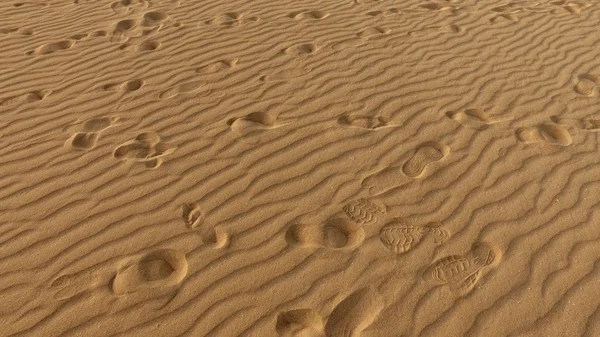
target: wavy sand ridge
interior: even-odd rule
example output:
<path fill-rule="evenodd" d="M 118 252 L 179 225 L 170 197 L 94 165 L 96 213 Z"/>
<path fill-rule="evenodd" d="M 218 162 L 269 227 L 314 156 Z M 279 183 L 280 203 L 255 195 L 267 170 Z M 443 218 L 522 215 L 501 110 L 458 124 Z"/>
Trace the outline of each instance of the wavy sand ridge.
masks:
<path fill-rule="evenodd" d="M 600 6 L 592 1 L 377 1 L 366 0 L 284 1 L 116 0 L 112 1 L 18 0 L 0 2 L 0 117 L 0 299 L 0 336 L 595 336 L 600 335 L 598 287 L 600 257 L 598 139 L 599 50 Z"/>

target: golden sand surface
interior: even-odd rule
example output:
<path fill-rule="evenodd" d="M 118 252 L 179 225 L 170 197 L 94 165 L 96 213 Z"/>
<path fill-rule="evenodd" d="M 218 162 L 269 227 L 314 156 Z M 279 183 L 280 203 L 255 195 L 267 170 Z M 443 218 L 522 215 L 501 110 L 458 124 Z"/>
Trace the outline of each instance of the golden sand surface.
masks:
<path fill-rule="evenodd" d="M 391 337 L 600 336 L 600 3 L 596 0 L 553 1 L 431 0 L 2 0 L 0 10 L 0 336 L 47 337 L 59 336 L 314 337 Z"/>

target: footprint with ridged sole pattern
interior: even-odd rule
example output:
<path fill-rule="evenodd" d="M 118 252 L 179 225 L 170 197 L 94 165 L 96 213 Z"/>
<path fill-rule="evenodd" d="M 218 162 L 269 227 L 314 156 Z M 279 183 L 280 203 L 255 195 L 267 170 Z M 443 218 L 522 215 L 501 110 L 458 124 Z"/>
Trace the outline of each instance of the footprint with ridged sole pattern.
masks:
<path fill-rule="evenodd" d="M 395 218 L 380 230 L 380 240 L 387 249 L 397 254 L 405 253 L 409 251 L 419 244 L 424 236 L 431 236 L 435 244 L 439 245 L 447 241 L 450 236 L 447 230 L 443 229 L 439 223 L 431 223 L 425 226 L 414 225 L 401 218 Z"/>
<path fill-rule="evenodd" d="M 411 178 L 415 178 L 421 176 L 429 165 L 442 159 L 450 152 L 448 147 L 436 142 L 429 142 L 424 144 L 418 148 L 411 157 L 402 167 L 402 173 Z"/>
<path fill-rule="evenodd" d="M 362 225 L 373 225 L 379 223 L 385 216 L 387 212 L 384 204 L 377 202 L 372 201 L 367 199 L 362 198 L 355 200 L 351 201 L 343 207 L 343 210 L 350 219 L 356 223 Z"/>

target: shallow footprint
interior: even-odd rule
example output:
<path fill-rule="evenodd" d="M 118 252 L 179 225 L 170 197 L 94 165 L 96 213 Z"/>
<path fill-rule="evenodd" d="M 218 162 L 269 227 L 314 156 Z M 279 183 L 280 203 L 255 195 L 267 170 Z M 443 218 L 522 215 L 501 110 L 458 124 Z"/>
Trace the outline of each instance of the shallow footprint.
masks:
<path fill-rule="evenodd" d="M 280 337 L 307 336 L 322 336 L 324 328 L 323 318 L 315 311 L 311 309 L 297 309 L 289 311 L 282 312 L 277 316 L 276 331 Z"/>
<path fill-rule="evenodd" d="M 118 84 L 107 84 L 102 87 L 106 91 L 117 92 L 115 91 L 128 92 L 132 92 L 136 91 L 140 89 L 145 85 L 145 81 L 140 79 L 136 79 L 128 81 Z"/>
<path fill-rule="evenodd" d="M 51 95 L 53 91 L 49 89 L 42 89 L 44 90 L 39 90 L 19 95 L 0 101 L 0 106 L 6 106 L 25 103 L 31 103 L 35 102 L 40 101 Z"/>
<path fill-rule="evenodd" d="M 286 233 L 286 239 L 288 243 L 305 247 L 319 247 L 336 250 L 349 250 L 357 248 L 364 240 L 365 236 L 364 229 L 359 225 L 343 219 L 334 219 L 328 221 L 324 224 L 320 225 L 306 224 L 296 224 L 291 226 Z"/>
<path fill-rule="evenodd" d="M 161 249 L 145 255 L 135 260 L 133 263 L 117 273 L 112 282 L 111 288 L 114 293 L 118 295 L 149 289 L 174 286 L 180 283 L 186 276 L 188 269 L 188 265 L 186 257 L 184 253 L 173 249 Z"/>
<path fill-rule="evenodd" d="M 42 45 L 36 48 L 35 50 L 26 52 L 26 55 L 37 55 L 37 56 L 50 54 L 56 52 L 66 50 L 72 48 L 76 44 L 76 40 L 65 40 L 59 42 L 47 44 Z"/>
<path fill-rule="evenodd" d="M 235 58 L 233 59 L 229 59 L 218 61 L 214 63 L 206 65 L 201 67 L 196 70 L 197 73 L 206 74 L 215 73 L 221 71 L 232 69 L 236 66 L 239 60 L 239 59 Z"/>
<path fill-rule="evenodd" d="M 182 94 L 191 94 L 199 92 L 203 88 L 206 83 L 202 81 L 192 81 L 190 82 L 186 82 L 171 88 L 159 94 L 159 99 L 163 100 L 172 98 Z M 208 89 L 204 90 L 206 94 L 210 93 Z"/>
<path fill-rule="evenodd" d="M 99 138 L 99 133 L 95 132 L 90 133 L 84 132 L 77 132 L 67 141 L 68 145 L 72 148 L 78 150 L 82 150 L 86 151 L 90 150 L 95 147 Z"/>
<path fill-rule="evenodd" d="M 465 127 L 476 130 L 483 130 L 487 129 L 490 125 L 501 122 L 512 120 L 512 118 L 508 118 L 500 119 L 495 118 L 485 111 L 481 109 L 467 109 L 462 111 L 450 111 L 446 112 L 446 116 L 451 119 L 459 123 Z"/>
<path fill-rule="evenodd" d="M 368 28 L 358 33 L 357 36 L 360 38 L 368 40 L 369 39 L 383 36 L 389 34 L 391 31 L 391 29 L 383 27 L 371 27 L 373 28 Z"/>
<path fill-rule="evenodd" d="M 274 129 L 293 123 L 296 119 L 290 119 L 278 120 L 278 118 L 275 114 L 267 112 L 255 112 L 247 115 L 243 117 L 230 120 L 228 123 L 233 131 L 237 133 L 244 133 L 248 131 L 259 130 L 263 130 Z"/>
<path fill-rule="evenodd" d="M 304 44 L 300 44 L 289 47 L 283 50 L 282 51 L 283 54 L 293 56 L 304 56 L 313 54 L 319 50 L 318 46 L 312 43 L 308 43 Z"/>
<path fill-rule="evenodd" d="M 597 88 L 600 84 L 600 75 L 588 74 L 578 75 L 578 79 L 574 87 L 574 91 L 578 94 L 582 96 L 590 97 L 595 95 Z"/>
<path fill-rule="evenodd" d="M 325 328 L 326 336 L 337 337 L 357 337 L 370 325 L 375 321 L 384 308 L 384 299 L 374 287 L 366 287 L 356 291 L 348 296 L 335 307 L 327 321 Z"/>
<path fill-rule="evenodd" d="M 390 119 L 382 116 L 372 116 L 353 114 L 343 114 L 338 120 L 339 124 L 345 127 L 360 128 L 370 130 L 376 130 L 395 127 L 400 127 L 402 124 L 391 121 Z"/>
<path fill-rule="evenodd" d="M 541 124 L 536 126 L 516 129 L 517 138 L 522 142 L 526 144 L 539 143 L 544 143 L 562 146 L 568 146 L 573 142 L 570 133 L 563 126 L 551 124 Z"/>
<path fill-rule="evenodd" d="M 75 133 L 67 140 L 66 145 L 67 145 L 74 149 L 87 151 L 95 147 L 99 139 L 101 132 L 109 128 L 118 124 L 120 120 L 118 117 L 99 117 L 86 120 L 81 126 L 80 131 Z M 65 128 L 64 132 L 71 127 L 70 126 Z"/>
<path fill-rule="evenodd" d="M 259 79 L 264 82 L 285 82 L 304 75 L 311 71 L 309 69 L 289 69 L 285 70 L 266 75 L 262 75 Z"/>
<path fill-rule="evenodd" d="M 325 18 L 329 16 L 330 14 L 323 11 L 313 10 L 311 11 L 301 11 L 293 12 L 288 14 L 288 17 L 298 20 L 303 19 L 307 19 L 320 20 Z"/>
<path fill-rule="evenodd" d="M 557 124 L 575 127 L 582 130 L 596 132 L 600 131 L 600 119 L 582 119 L 562 118 L 558 116 L 554 116 L 550 119 Z"/>
<path fill-rule="evenodd" d="M 432 163 L 440 160 L 447 155 L 448 149 L 440 144 L 438 143 L 430 142 L 418 148 L 415 153 L 402 167 L 402 171 L 407 177 L 415 178 L 421 175 L 424 171 L 427 166 Z"/>

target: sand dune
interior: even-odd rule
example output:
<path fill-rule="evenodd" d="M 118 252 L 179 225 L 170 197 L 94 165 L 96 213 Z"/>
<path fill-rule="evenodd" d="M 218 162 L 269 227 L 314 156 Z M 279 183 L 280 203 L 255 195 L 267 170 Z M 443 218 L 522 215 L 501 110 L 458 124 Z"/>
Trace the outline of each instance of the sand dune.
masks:
<path fill-rule="evenodd" d="M 355 0 L 243 1 L 169 0 L 8 0 L 0 2 L 0 273 L 0 336 L 260 336 L 393 337 L 600 336 L 600 194 L 599 141 L 600 119 L 600 3 L 595 1 Z"/>

